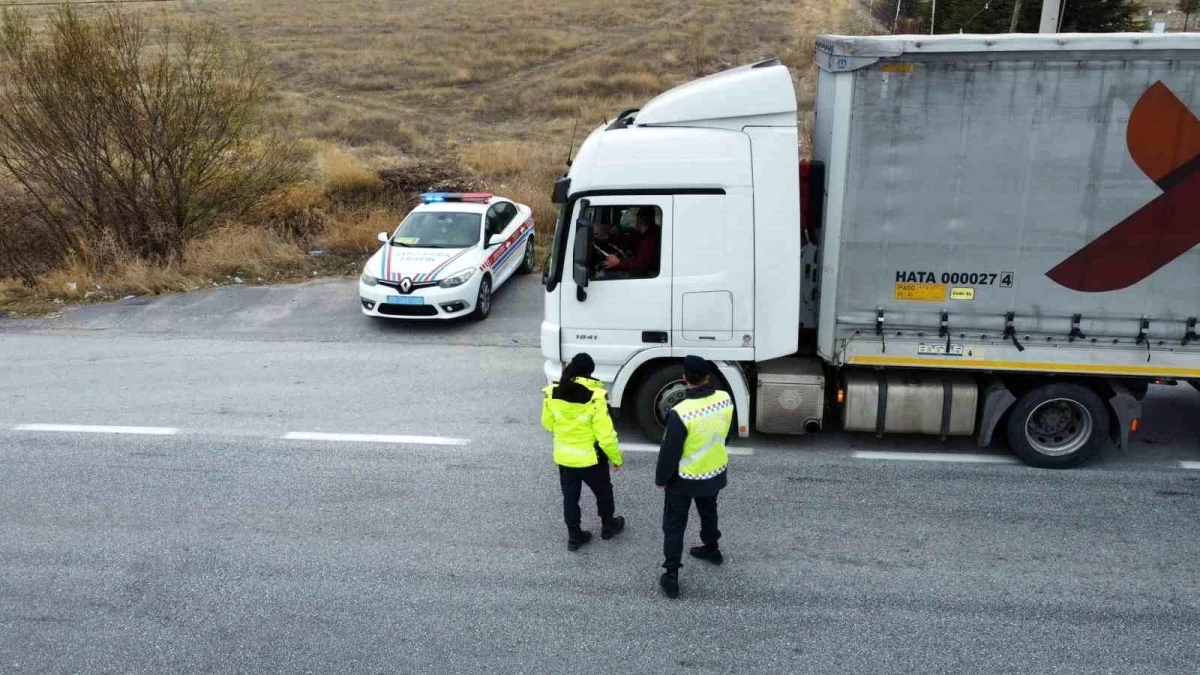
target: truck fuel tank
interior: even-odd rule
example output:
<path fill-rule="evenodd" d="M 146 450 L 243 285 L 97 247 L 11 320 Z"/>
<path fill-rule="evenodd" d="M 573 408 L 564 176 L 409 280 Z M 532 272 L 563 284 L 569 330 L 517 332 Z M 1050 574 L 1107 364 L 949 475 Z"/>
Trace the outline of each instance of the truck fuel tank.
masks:
<path fill-rule="evenodd" d="M 910 370 L 869 371 L 865 370 L 847 370 L 843 376 L 844 402 L 842 406 L 842 419 L 845 430 L 884 433 L 911 433 L 937 435 L 941 437 L 970 435 L 974 432 L 978 399 L 978 384 L 969 374 Z"/>

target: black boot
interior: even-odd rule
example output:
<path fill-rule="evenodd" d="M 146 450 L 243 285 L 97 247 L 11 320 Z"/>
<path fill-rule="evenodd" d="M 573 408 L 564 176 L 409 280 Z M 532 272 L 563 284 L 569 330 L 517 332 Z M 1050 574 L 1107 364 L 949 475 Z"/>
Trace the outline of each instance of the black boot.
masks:
<path fill-rule="evenodd" d="M 580 547 L 589 542 L 592 538 L 592 534 L 588 531 L 577 528 L 569 528 L 568 550 L 573 551 L 577 551 Z"/>
<path fill-rule="evenodd" d="M 705 544 L 705 545 L 694 547 L 690 549 L 690 554 L 694 557 L 708 562 L 715 565 L 720 565 L 723 561 L 723 555 L 716 544 L 711 545 Z"/>
<path fill-rule="evenodd" d="M 678 598 L 679 594 L 678 571 L 675 569 L 669 569 L 660 576 L 660 586 L 667 597 L 673 599 Z"/>
<path fill-rule="evenodd" d="M 623 516 L 616 516 L 605 521 L 602 526 L 601 537 L 604 540 L 608 540 L 614 537 L 621 532 L 622 532 L 625 526 L 625 520 Z"/>

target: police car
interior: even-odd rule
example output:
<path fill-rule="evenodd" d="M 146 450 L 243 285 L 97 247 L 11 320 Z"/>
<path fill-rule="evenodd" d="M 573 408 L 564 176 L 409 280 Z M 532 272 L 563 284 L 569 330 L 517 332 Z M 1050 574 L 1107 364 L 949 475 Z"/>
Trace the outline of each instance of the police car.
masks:
<path fill-rule="evenodd" d="M 421 195 L 421 204 L 408 214 L 393 235 L 379 233 L 382 248 L 369 259 L 360 278 L 359 293 L 363 314 L 375 317 L 421 319 L 447 319 L 467 316 L 481 321 L 490 314 L 493 292 L 516 273 L 528 274 L 534 267 L 534 221 L 531 207 L 486 193 L 427 193 Z"/>

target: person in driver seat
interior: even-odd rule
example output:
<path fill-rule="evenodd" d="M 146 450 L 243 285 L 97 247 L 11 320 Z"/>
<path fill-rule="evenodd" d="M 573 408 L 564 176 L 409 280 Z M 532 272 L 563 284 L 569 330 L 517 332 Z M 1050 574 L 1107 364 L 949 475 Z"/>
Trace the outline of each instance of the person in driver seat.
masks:
<path fill-rule="evenodd" d="M 650 276 L 657 271 L 660 252 L 660 230 L 655 225 L 655 207 L 643 206 L 638 209 L 636 217 L 636 233 L 627 237 L 620 235 L 610 236 L 609 240 L 616 244 L 634 248 L 633 256 L 623 259 L 615 255 L 611 255 L 602 263 L 606 270 L 633 272 L 640 276 Z"/>

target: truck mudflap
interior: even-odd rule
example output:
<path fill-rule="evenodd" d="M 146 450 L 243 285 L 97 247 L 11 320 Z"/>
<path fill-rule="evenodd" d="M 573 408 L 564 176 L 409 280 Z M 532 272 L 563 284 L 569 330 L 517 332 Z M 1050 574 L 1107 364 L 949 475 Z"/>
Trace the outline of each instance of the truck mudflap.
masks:
<path fill-rule="evenodd" d="M 1141 403 L 1129 390 L 1124 384 L 1112 380 L 1109 384 L 1115 394 L 1107 400 L 1114 413 L 1117 428 L 1114 436 L 1119 448 L 1125 451 L 1129 446 L 1130 434 L 1136 430 L 1136 426 L 1142 415 Z"/>
<path fill-rule="evenodd" d="M 977 445 L 982 448 L 991 445 L 995 429 L 1005 414 L 1017 399 L 998 378 L 992 377 L 984 385 L 980 419 L 976 440 Z"/>

